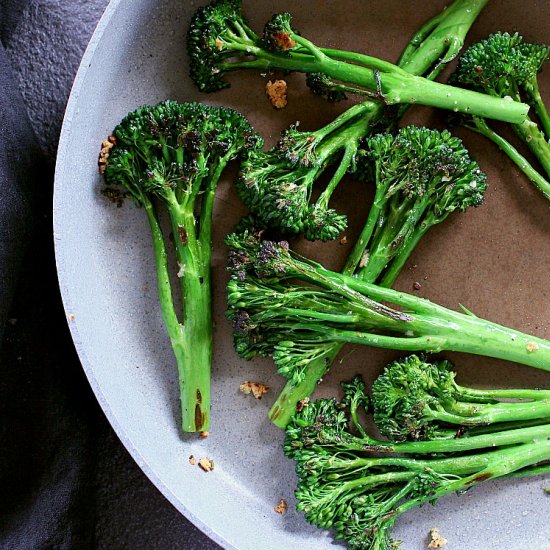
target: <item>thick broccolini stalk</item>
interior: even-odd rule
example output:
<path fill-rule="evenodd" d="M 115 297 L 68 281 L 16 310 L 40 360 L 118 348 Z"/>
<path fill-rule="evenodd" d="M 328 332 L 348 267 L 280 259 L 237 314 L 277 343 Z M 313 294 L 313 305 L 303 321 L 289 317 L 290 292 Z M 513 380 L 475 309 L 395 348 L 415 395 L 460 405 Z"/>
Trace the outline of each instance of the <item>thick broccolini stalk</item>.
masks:
<path fill-rule="evenodd" d="M 196 104 L 167 101 L 154 106 L 144 106 L 127 115 L 112 133 L 117 141 L 110 154 L 104 173 L 107 185 L 120 185 L 126 189 L 137 204 L 145 209 L 153 237 L 161 311 L 177 362 L 182 412 L 182 429 L 191 432 L 208 430 L 210 421 L 210 377 L 212 342 L 211 286 L 210 279 L 212 214 L 216 187 L 224 168 L 245 149 L 261 147 L 262 141 L 242 115 L 230 109 Z M 181 320 L 175 310 L 169 273 L 168 246 L 174 246 L 183 305 Z M 170 221 L 173 245 L 169 241 L 159 222 L 159 206 L 166 210 Z"/>
<path fill-rule="evenodd" d="M 255 241 L 249 233 L 239 236 L 233 235 L 226 241 L 232 250 L 229 265 L 234 279 L 228 284 L 229 316 L 233 321 L 239 349 L 243 356 L 249 357 L 259 353 L 258 342 L 276 342 L 272 348 L 262 348 L 261 353 L 271 353 L 282 373 L 298 382 L 309 375 L 307 364 L 303 366 L 304 350 L 321 349 L 332 343 L 355 343 L 399 350 L 437 352 L 448 350 L 488 356 L 517 362 L 544 370 L 550 370 L 550 342 L 478 318 L 472 315 L 446 309 L 427 300 L 365 282 L 359 279 L 327 270 L 317 263 L 292 253 L 286 242 Z M 304 286 L 287 283 L 291 280 L 303 281 Z M 285 284 L 285 289 L 281 291 L 280 284 Z M 309 298 L 315 290 L 314 300 Z"/>
<path fill-rule="evenodd" d="M 536 122 L 528 117 L 522 123 L 512 124 L 512 128 L 535 156 L 546 173 L 546 177 L 538 172 L 517 149 L 489 125 L 483 117 L 471 113 L 458 119 L 465 126 L 487 137 L 506 153 L 546 197 L 550 199 L 550 123 L 550 117 L 541 97 L 538 85 L 537 76 L 550 55 L 550 46 L 525 42 L 519 34 L 497 33 L 469 47 L 460 58 L 458 67 L 450 80 L 464 86 L 502 98 L 510 97 L 517 101 L 524 100 L 533 107 L 541 125 L 542 130 Z"/>
<path fill-rule="evenodd" d="M 349 548 L 359 550 L 387 550 L 394 548 L 391 533 L 396 519 L 410 509 L 428 503 L 434 504 L 443 495 L 467 489 L 483 481 L 500 477 L 534 475 L 549 472 L 550 448 L 550 424 L 450 440 L 397 443 L 393 444 L 377 440 L 367 434 L 367 428 L 358 420 L 360 411 L 367 412 L 368 401 L 362 381 L 356 378 L 352 383 L 344 385 L 345 397 L 341 403 L 331 400 L 320 400 L 308 405 L 291 420 L 286 430 L 285 453 L 295 461 L 299 482 L 296 492 L 297 508 L 302 511 L 309 522 L 321 528 L 333 528 L 336 538 L 345 540 Z M 351 423 L 358 435 L 351 430 Z"/>
<path fill-rule="evenodd" d="M 497 424 L 500 430 L 505 429 L 502 424 L 516 423 L 541 419 L 550 423 L 550 391 L 538 390 L 498 390 L 476 389 L 459 386 L 455 381 L 455 374 L 449 361 L 429 362 L 424 358 L 413 355 L 391 362 L 372 385 L 372 398 L 375 422 L 383 435 L 392 441 L 426 439 L 455 438 L 464 427 Z M 511 403 L 503 400 L 516 400 Z"/>
<path fill-rule="evenodd" d="M 217 0 L 208 6 L 200 8 L 193 17 L 188 32 L 188 49 L 190 57 L 191 77 L 201 91 L 215 91 L 228 85 L 222 76 L 230 71 L 244 68 L 264 70 L 278 69 L 308 73 L 321 73 L 345 84 L 363 88 L 369 96 L 388 105 L 401 104 L 420 104 L 517 123 L 522 123 L 529 107 L 517 102 L 509 101 L 446 85 L 413 75 L 391 63 L 363 54 L 320 48 L 293 30 L 291 14 L 286 13 L 274 15 L 265 26 L 263 36 L 259 37 L 249 28 L 241 11 L 240 0 Z"/>
<path fill-rule="evenodd" d="M 376 188 L 374 201 L 364 227 L 346 263 L 343 273 L 354 274 L 367 282 L 377 282 L 382 286 L 391 286 L 419 241 L 430 228 L 446 219 L 455 210 L 463 211 L 470 207 L 480 205 L 487 187 L 486 176 L 472 159 L 460 140 L 446 132 L 411 126 L 399 130 L 397 135 L 381 134 L 366 138 L 358 155 L 356 175 L 375 182 Z M 282 428 L 293 413 L 298 402 L 308 397 L 344 344 L 336 342 L 320 346 L 313 361 L 314 350 L 307 349 L 307 354 L 311 359 L 308 364 L 307 373 L 299 378 L 291 377 L 270 412 L 270 418 Z M 298 349 L 292 357 L 298 362 Z M 300 363 L 307 361 L 305 354 Z"/>

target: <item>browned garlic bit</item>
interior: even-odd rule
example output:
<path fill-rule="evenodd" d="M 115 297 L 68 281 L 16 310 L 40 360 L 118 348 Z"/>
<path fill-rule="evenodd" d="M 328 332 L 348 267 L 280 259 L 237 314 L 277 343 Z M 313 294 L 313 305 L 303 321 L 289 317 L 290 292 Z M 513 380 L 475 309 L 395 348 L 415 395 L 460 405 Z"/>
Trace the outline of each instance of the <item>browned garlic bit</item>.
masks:
<path fill-rule="evenodd" d="M 190 455 L 188 461 L 189 459 L 189 464 L 193 465 L 192 466 L 196 465 L 196 457 L 195 459 L 194 455 Z"/>
<path fill-rule="evenodd" d="M 436 528 L 431 528 L 429 536 L 430 540 L 428 546 L 429 549 L 436 549 L 444 547 L 447 543 L 446 539 L 442 537 L 438 529 Z"/>
<path fill-rule="evenodd" d="M 309 398 L 307 397 L 304 399 L 299 401 L 297 405 L 296 410 L 298 413 L 302 411 L 309 403 Z"/>
<path fill-rule="evenodd" d="M 116 143 L 116 138 L 113 136 L 109 136 L 108 139 L 103 141 L 98 160 L 99 170 L 102 175 L 105 171 L 105 168 L 108 162 L 109 155 L 112 148 Z"/>
<path fill-rule="evenodd" d="M 282 80 L 277 80 L 273 81 L 269 80 L 266 85 L 266 93 L 272 105 L 276 109 L 281 109 L 287 106 L 287 85 L 286 81 Z"/>
<path fill-rule="evenodd" d="M 209 472 L 213 470 L 214 470 L 214 462 L 211 458 L 203 457 L 199 459 L 198 464 L 201 469 L 205 472 Z"/>
<path fill-rule="evenodd" d="M 281 499 L 279 503 L 274 507 L 274 511 L 280 515 L 284 515 L 286 512 L 288 507 L 287 503 L 285 499 Z"/>
<path fill-rule="evenodd" d="M 269 387 L 263 384 L 248 381 L 244 381 L 240 386 L 240 391 L 245 394 L 251 394 L 257 399 L 261 399 L 264 394 L 268 392 Z"/>
<path fill-rule="evenodd" d="M 526 349 L 528 353 L 532 353 L 538 350 L 539 349 L 539 345 L 535 342 L 529 341 L 526 345 Z"/>

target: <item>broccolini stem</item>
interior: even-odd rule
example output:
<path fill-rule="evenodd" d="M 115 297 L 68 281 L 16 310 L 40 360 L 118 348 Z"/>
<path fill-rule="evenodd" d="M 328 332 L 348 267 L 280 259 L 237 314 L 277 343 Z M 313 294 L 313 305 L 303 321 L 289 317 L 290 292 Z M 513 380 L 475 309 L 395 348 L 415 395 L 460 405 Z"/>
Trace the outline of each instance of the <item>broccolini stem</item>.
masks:
<path fill-rule="evenodd" d="M 243 68 L 267 70 L 277 69 L 309 73 L 321 72 L 336 80 L 360 86 L 373 91 L 372 96 L 383 100 L 387 104 L 421 104 L 518 124 L 524 121 L 529 107 L 521 103 L 435 82 L 412 75 L 396 66 L 381 60 L 355 53 L 358 62 L 368 63 L 369 67 L 356 65 L 326 57 L 322 59 L 290 51 L 285 55 L 269 52 L 257 46 L 236 45 L 235 49 L 241 48 L 243 52 L 255 56 L 254 60 L 220 63 L 219 68 L 226 71 Z"/>
<path fill-rule="evenodd" d="M 429 204 L 429 200 L 426 196 L 423 201 L 419 202 L 411 209 L 409 203 L 403 202 L 396 207 L 391 200 L 389 203 L 390 210 L 382 231 L 377 227 L 371 247 L 372 252 L 368 257 L 366 265 L 360 266 L 355 275 L 368 282 L 374 282 L 384 270 L 390 261 L 393 250 L 394 243 L 399 243 L 403 240 L 407 241 L 411 228 L 415 228 Z M 406 220 L 404 224 L 402 220 Z"/>
<path fill-rule="evenodd" d="M 378 104 L 371 101 L 367 101 L 365 102 L 354 105 L 342 113 L 335 119 L 320 129 L 314 132 L 315 136 L 319 138 L 323 138 L 337 130 L 339 130 L 355 118 L 369 115 L 369 120 L 373 116 L 368 114 L 375 111 L 375 110 L 380 108 Z"/>
<path fill-rule="evenodd" d="M 412 454 L 417 455 L 436 453 L 464 452 L 488 448 L 506 447 L 511 445 L 526 444 L 547 440 L 550 436 L 550 424 L 544 424 L 536 426 L 507 430 L 498 432 L 452 439 L 394 443 L 377 440 L 370 437 L 359 437 L 352 441 L 333 442 L 329 445 L 339 450 L 360 451 L 370 451 L 379 453 Z"/>
<path fill-rule="evenodd" d="M 181 326 L 175 311 L 174 305 L 168 265 L 168 257 L 163 236 L 162 230 L 160 226 L 155 208 L 149 198 L 143 195 L 140 199 L 143 205 L 150 225 L 153 241 L 159 298 L 159 302 L 164 322 L 166 326 L 169 337 L 173 346 L 178 342 L 181 336 Z"/>
<path fill-rule="evenodd" d="M 499 454 L 500 450 L 494 450 L 484 451 L 475 454 L 462 456 L 453 456 L 449 458 L 422 458 L 421 454 L 414 458 L 408 456 L 402 457 L 384 457 L 354 458 L 356 459 L 331 457 L 326 465 L 323 464 L 323 474 L 328 474 L 331 479 L 344 479 L 349 475 L 355 477 L 359 471 L 363 470 L 367 471 L 373 468 L 395 467 L 402 468 L 411 472 L 423 472 L 429 470 L 442 474 L 448 474 L 457 476 L 474 473 L 488 466 L 494 459 L 494 454 Z"/>
<path fill-rule="evenodd" d="M 420 47 L 430 35 L 438 26 L 442 19 L 446 18 L 452 8 L 451 5 L 427 21 L 413 34 L 405 48 L 398 59 L 397 65 L 403 68 L 410 65 L 411 59 L 415 58 Z M 426 61 L 422 55 L 423 70 L 419 71 L 410 71 L 414 74 L 424 74 L 428 68 L 432 66 L 436 57 L 430 52 L 430 56 L 426 56 Z M 461 1 L 457 0 L 453 4 L 453 6 Z M 436 56 L 440 57 L 441 53 Z"/>
<path fill-rule="evenodd" d="M 477 401 L 482 399 L 486 402 L 491 399 L 497 400 L 506 399 L 529 400 L 533 402 L 550 400 L 550 390 L 534 389 L 479 389 L 461 386 L 456 386 L 461 397 L 468 400 L 472 399 Z"/>
<path fill-rule="evenodd" d="M 489 127 L 485 120 L 478 117 L 472 117 L 473 124 L 466 124 L 466 127 L 488 138 L 500 148 L 518 167 L 543 194 L 546 198 L 550 199 L 550 182 L 542 176 L 518 150 L 509 142 Z"/>
<path fill-rule="evenodd" d="M 162 232 L 152 203 L 146 197 L 142 199 L 152 232 L 156 265 L 160 307 L 177 363 L 182 413 L 182 427 L 184 431 L 205 431 L 209 429 L 210 377 L 210 368 L 212 344 L 211 339 L 212 328 L 211 317 L 209 277 L 204 278 L 203 285 L 199 281 L 205 276 L 195 273 L 196 263 L 180 264 L 185 267 L 185 275 L 182 279 L 182 290 L 184 303 L 183 326 L 178 320 L 174 306 L 168 266 L 168 259 Z M 178 229 L 174 235 L 174 239 L 182 241 Z M 178 254 L 181 262 L 184 257 Z M 176 224 L 177 229 L 184 226 Z"/>
<path fill-rule="evenodd" d="M 548 177 L 550 178 L 550 144 L 536 123 L 527 118 L 522 124 L 514 124 L 512 127 L 516 133 L 526 144 L 544 169 Z"/>
<path fill-rule="evenodd" d="M 308 398 L 314 391 L 344 345 L 335 341 L 330 350 L 322 359 L 311 361 L 307 367 L 306 375 L 299 383 L 291 379 L 287 382 L 269 411 L 268 416 L 273 423 L 280 428 L 284 429 L 290 421 L 296 412 L 297 405 L 302 401 Z"/>
<path fill-rule="evenodd" d="M 381 210 L 385 197 L 385 189 L 377 185 L 374 199 L 369 212 L 367 220 L 356 242 L 352 251 L 349 255 L 343 270 L 343 273 L 351 276 L 360 264 L 366 252 L 366 248 L 378 221 Z M 377 167 L 377 172 L 375 180 L 379 179 L 379 168 Z M 368 281 L 374 282 L 375 278 Z"/>
<path fill-rule="evenodd" d="M 477 426 L 469 428 L 461 432 L 461 437 L 472 437 L 480 435 L 489 434 L 502 431 L 506 431 L 516 429 L 521 429 L 548 424 L 548 418 L 540 418 L 532 420 L 505 422 L 496 424 Z M 457 434 L 456 429 L 450 438 L 456 438 Z"/>
<path fill-rule="evenodd" d="M 529 102 L 533 107 L 539 119 L 547 140 L 550 140 L 550 115 L 542 99 L 539 88 L 537 79 L 533 78 L 530 82 L 525 83 L 524 88 L 530 101 Z"/>
<path fill-rule="evenodd" d="M 547 438 L 538 440 L 518 446 L 492 453 L 492 462 L 485 468 L 467 477 L 443 484 L 428 495 L 409 500 L 394 509 L 395 515 L 399 515 L 412 508 L 429 501 L 431 502 L 446 494 L 466 489 L 482 481 L 511 475 L 515 472 L 520 472 L 548 459 L 550 451 L 550 442 Z"/>
<path fill-rule="evenodd" d="M 544 400 L 533 402 L 495 403 L 491 404 L 471 403 L 457 402 L 449 405 L 447 411 L 447 406 L 443 405 L 441 409 L 435 409 L 429 408 L 429 414 L 433 419 L 454 424 L 469 426 L 507 422 L 511 418 L 518 421 L 526 421 L 540 419 L 545 419 L 550 420 L 550 402 Z"/>
<path fill-rule="evenodd" d="M 337 169 L 324 190 L 315 203 L 326 208 L 332 195 L 342 179 L 346 174 L 354 161 L 358 146 L 359 141 L 368 131 L 370 120 L 368 117 L 363 116 L 339 133 L 336 138 L 332 138 L 330 142 L 327 146 L 331 151 L 343 149 L 344 153 Z M 328 157 L 324 152 L 325 147 L 321 146 L 317 150 L 320 159 Z"/>
<path fill-rule="evenodd" d="M 317 270 L 320 276 L 318 280 L 320 284 L 338 293 L 347 292 L 351 289 L 361 293 L 373 300 L 395 304 L 415 313 L 411 314 L 412 320 L 406 323 L 418 339 L 417 344 L 427 345 L 423 348 L 409 349 L 413 351 L 437 351 L 448 350 L 483 355 L 513 361 L 544 370 L 550 370 L 550 342 L 494 323 L 448 309 L 421 298 L 367 283 L 356 278 L 344 276 L 321 268 Z M 362 338 L 371 345 L 379 347 L 401 345 L 393 349 L 407 349 L 405 343 L 394 342 L 401 338 L 382 336 L 376 341 L 376 335 L 369 334 L 361 335 L 350 330 L 346 335 L 340 334 L 338 340 L 359 343 Z"/>
<path fill-rule="evenodd" d="M 449 62 L 453 60 L 459 52 L 463 45 L 465 36 L 489 0 L 455 0 L 449 7 L 426 23 L 412 38 L 397 64 L 406 71 L 412 74 L 426 74 L 434 64 L 433 60 L 437 59 L 435 66 L 426 77 L 431 80 L 435 79 Z"/>
<path fill-rule="evenodd" d="M 424 220 L 418 225 L 402 247 L 387 266 L 379 283 L 380 286 L 391 288 L 399 275 L 410 256 L 422 238 L 432 226 L 446 219 L 447 214 L 437 219 L 431 211 Z"/>
<path fill-rule="evenodd" d="M 208 431 L 210 423 L 210 379 L 212 348 L 212 323 L 210 278 L 208 270 L 196 273 L 186 269 L 184 288 L 184 318 L 182 332 L 181 346 L 178 350 L 174 350 L 178 359 L 179 381 L 182 411 L 182 429 L 186 432 L 195 432 Z"/>
<path fill-rule="evenodd" d="M 183 313 L 182 325 L 180 329 L 181 335 L 174 349 L 177 362 L 182 413 L 182 429 L 186 432 L 208 431 L 210 420 L 210 379 L 212 348 L 212 331 L 210 264 L 210 250 L 205 250 L 197 238 L 193 211 L 173 203 L 169 208 L 179 269 L 178 275 L 181 285 Z M 206 223 L 206 234 L 210 230 Z"/>

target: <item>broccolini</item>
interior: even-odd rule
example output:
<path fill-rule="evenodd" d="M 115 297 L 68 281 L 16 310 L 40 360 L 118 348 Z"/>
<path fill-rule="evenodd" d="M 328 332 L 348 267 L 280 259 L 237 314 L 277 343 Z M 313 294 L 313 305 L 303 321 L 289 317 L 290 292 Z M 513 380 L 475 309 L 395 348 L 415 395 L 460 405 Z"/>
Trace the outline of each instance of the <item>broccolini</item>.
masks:
<path fill-rule="evenodd" d="M 231 109 L 198 104 L 166 101 L 154 106 L 144 106 L 127 115 L 114 130 L 115 145 L 110 152 L 104 174 L 107 185 L 119 185 L 126 189 L 137 205 L 144 208 L 152 233 L 161 310 L 178 366 L 183 431 L 208 431 L 210 421 L 210 377 L 212 346 L 211 281 L 210 270 L 211 252 L 212 216 L 216 187 L 224 168 L 244 150 L 261 146 L 262 141 L 242 115 Z M 174 247 L 183 308 L 181 316 L 176 312 L 169 272 L 169 247 Z M 162 229 L 159 217 L 161 209 L 168 213 L 172 238 Z"/>
<path fill-rule="evenodd" d="M 368 433 L 368 428 L 360 419 L 360 413 L 368 412 L 369 402 L 362 379 L 358 378 L 344 385 L 344 397 L 342 401 L 324 399 L 307 404 L 286 427 L 285 453 L 295 461 L 299 482 L 296 490 L 297 508 L 304 512 L 307 521 L 321 528 L 332 528 L 336 538 L 345 540 L 349 548 L 355 550 L 389 550 L 397 546 L 390 536 L 396 520 L 409 509 L 436 501 L 446 494 L 464 491 L 484 481 L 501 477 L 535 475 L 550 472 L 550 424 L 442 440 L 395 443 L 377 440 Z"/>
<path fill-rule="evenodd" d="M 510 97 L 517 101 L 525 100 L 534 110 L 540 124 L 528 117 L 521 123 L 511 125 L 514 131 L 537 159 L 544 171 L 542 175 L 498 130 L 493 129 L 484 117 L 471 114 L 457 118 L 464 126 L 483 135 L 495 143 L 525 174 L 546 197 L 550 200 L 550 117 L 540 93 L 537 78 L 545 63 L 550 57 L 550 46 L 526 42 L 519 34 L 496 33 L 468 48 L 460 58 L 458 66 L 450 81 L 497 97 Z"/>

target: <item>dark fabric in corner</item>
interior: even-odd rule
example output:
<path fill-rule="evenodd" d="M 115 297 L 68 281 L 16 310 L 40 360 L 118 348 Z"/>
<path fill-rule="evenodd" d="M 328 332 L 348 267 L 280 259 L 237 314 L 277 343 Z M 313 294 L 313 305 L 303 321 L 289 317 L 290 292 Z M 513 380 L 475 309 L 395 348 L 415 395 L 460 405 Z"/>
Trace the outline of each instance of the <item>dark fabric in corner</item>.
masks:
<path fill-rule="evenodd" d="M 0 0 L 0 467 L 0 550 L 31 550 L 105 548 L 112 549 L 214 549 L 218 547 L 183 518 L 149 482 L 119 442 L 103 416 L 86 381 L 72 345 L 58 291 L 53 250 L 52 221 L 53 169 L 58 136 L 68 95 L 84 48 L 108 0 Z"/>
<path fill-rule="evenodd" d="M 30 208 L 30 188 L 38 173 L 36 169 L 42 158 L 27 117 L 26 111 L 7 56 L 4 48 L 0 46 L 0 134 L 2 138 L 2 146 L 0 150 L 0 261 L 0 332 L 0 339 L 7 317 L 9 304 L 15 287 L 17 272 L 24 248 L 30 234 L 32 219 Z"/>

